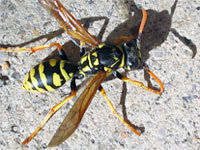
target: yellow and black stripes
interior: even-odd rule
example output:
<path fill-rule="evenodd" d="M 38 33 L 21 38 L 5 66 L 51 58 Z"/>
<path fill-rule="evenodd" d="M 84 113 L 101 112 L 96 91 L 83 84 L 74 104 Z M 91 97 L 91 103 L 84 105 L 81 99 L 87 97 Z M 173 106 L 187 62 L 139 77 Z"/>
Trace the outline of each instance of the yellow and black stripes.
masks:
<path fill-rule="evenodd" d="M 60 60 L 52 59 L 51 60 L 41 63 L 34 67 L 26 76 L 23 84 L 23 88 L 30 91 L 41 92 L 49 91 L 53 91 L 58 88 L 62 86 L 65 82 L 69 80 L 73 77 L 74 73 L 76 70 L 76 66 L 75 66 L 71 63 L 68 62 L 64 60 Z"/>
<path fill-rule="evenodd" d="M 87 53 L 87 55 L 85 55 L 82 57 L 80 62 L 81 70 L 82 71 L 85 73 L 88 73 L 92 71 L 92 70 L 96 70 L 94 69 L 99 66 L 99 58 L 97 57 L 97 53 L 98 52 L 94 51 L 91 53 Z"/>
<path fill-rule="evenodd" d="M 124 54 L 123 50 L 119 47 L 112 45 L 105 45 L 101 44 L 95 49 L 81 57 L 81 58 L 78 69 L 78 73 L 76 74 L 77 78 L 81 78 L 85 76 L 87 74 L 95 74 L 100 70 L 108 71 L 109 72 L 113 70 L 115 70 L 124 66 Z"/>
<path fill-rule="evenodd" d="M 141 64 L 141 60 L 139 48 L 138 50 L 137 45 L 136 39 L 129 43 L 124 43 L 122 46 L 108 45 L 101 44 L 96 48 L 84 54 L 79 62 L 77 66 L 76 66 L 71 63 L 64 60 L 58 60 L 52 59 L 48 61 L 41 63 L 36 66 L 27 74 L 22 88 L 32 91 L 42 92 L 49 91 L 53 91 L 58 88 L 62 86 L 64 83 L 72 78 L 74 79 L 83 79 L 86 75 L 95 74 L 99 71 L 102 70 L 110 73 L 120 68 L 124 68 L 127 70 L 138 68 Z M 60 58 L 67 58 L 61 48 L 59 55 L 62 57 Z"/>

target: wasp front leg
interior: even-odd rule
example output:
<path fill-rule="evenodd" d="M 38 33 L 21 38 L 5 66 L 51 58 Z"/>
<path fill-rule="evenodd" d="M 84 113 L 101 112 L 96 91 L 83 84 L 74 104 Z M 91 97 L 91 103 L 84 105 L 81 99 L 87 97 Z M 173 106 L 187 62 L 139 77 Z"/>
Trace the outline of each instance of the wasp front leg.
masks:
<path fill-rule="evenodd" d="M 130 83 L 138 86 L 144 88 L 144 89 L 154 93 L 160 95 L 163 93 L 164 89 L 164 88 L 163 84 L 157 76 L 148 69 L 146 69 L 147 73 L 159 84 L 160 88 L 160 89 L 159 91 L 151 88 L 147 86 L 146 86 L 141 82 L 133 80 L 127 77 L 122 76 L 119 72 L 115 71 L 114 70 L 113 75 L 122 80 L 126 82 L 129 82 Z"/>
<path fill-rule="evenodd" d="M 142 9 L 142 13 L 143 15 L 142 20 L 140 24 L 138 34 L 131 36 L 122 36 L 118 38 L 114 41 L 114 45 L 118 45 L 121 41 L 125 41 L 128 42 L 134 39 L 138 40 L 137 41 L 137 45 L 140 50 L 141 36 L 144 29 L 144 27 L 146 23 L 147 17 L 147 13 L 145 9 Z"/>

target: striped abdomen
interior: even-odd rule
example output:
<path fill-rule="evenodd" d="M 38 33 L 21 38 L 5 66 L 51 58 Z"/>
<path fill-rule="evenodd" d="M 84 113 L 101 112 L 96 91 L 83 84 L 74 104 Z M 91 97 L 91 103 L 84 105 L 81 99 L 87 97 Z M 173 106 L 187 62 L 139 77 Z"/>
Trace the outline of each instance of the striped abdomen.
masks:
<path fill-rule="evenodd" d="M 35 92 L 39 92 L 52 91 L 62 86 L 65 82 L 69 80 L 73 77 L 74 73 L 76 70 L 76 66 L 71 63 L 64 60 L 60 60 L 52 59 L 51 60 L 44 62 L 41 63 L 34 67 L 26 76 L 23 83 L 23 88 L 27 90 Z"/>

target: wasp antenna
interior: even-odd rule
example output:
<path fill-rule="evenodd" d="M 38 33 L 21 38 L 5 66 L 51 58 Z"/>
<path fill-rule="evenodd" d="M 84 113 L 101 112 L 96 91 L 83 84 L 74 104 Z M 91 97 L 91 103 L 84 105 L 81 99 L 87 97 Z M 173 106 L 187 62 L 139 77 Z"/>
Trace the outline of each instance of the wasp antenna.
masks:
<path fill-rule="evenodd" d="M 141 40 L 141 36 L 144 29 L 144 27 L 146 23 L 147 18 L 147 14 L 146 10 L 142 8 L 142 13 L 143 15 L 141 23 L 139 29 L 139 31 L 137 39 L 137 45 L 140 50 Z"/>

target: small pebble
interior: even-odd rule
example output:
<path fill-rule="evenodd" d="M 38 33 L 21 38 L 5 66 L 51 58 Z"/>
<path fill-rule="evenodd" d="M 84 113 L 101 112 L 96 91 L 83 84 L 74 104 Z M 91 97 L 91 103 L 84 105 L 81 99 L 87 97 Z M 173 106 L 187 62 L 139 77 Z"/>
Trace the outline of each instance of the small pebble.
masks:
<path fill-rule="evenodd" d="M 127 134 L 124 132 L 122 132 L 121 135 L 123 138 L 127 138 Z"/>
<path fill-rule="evenodd" d="M 10 66 L 10 65 L 9 61 L 4 61 L 6 62 L 3 62 L 2 66 L 2 70 L 5 71 L 9 70 Z"/>
<path fill-rule="evenodd" d="M 11 132 L 17 133 L 18 131 L 19 133 L 19 127 L 17 125 L 13 125 L 12 127 L 11 125 Z"/>
<path fill-rule="evenodd" d="M 33 30 L 33 34 L 37 36 L 41 33 L 37 30 Z"/>

